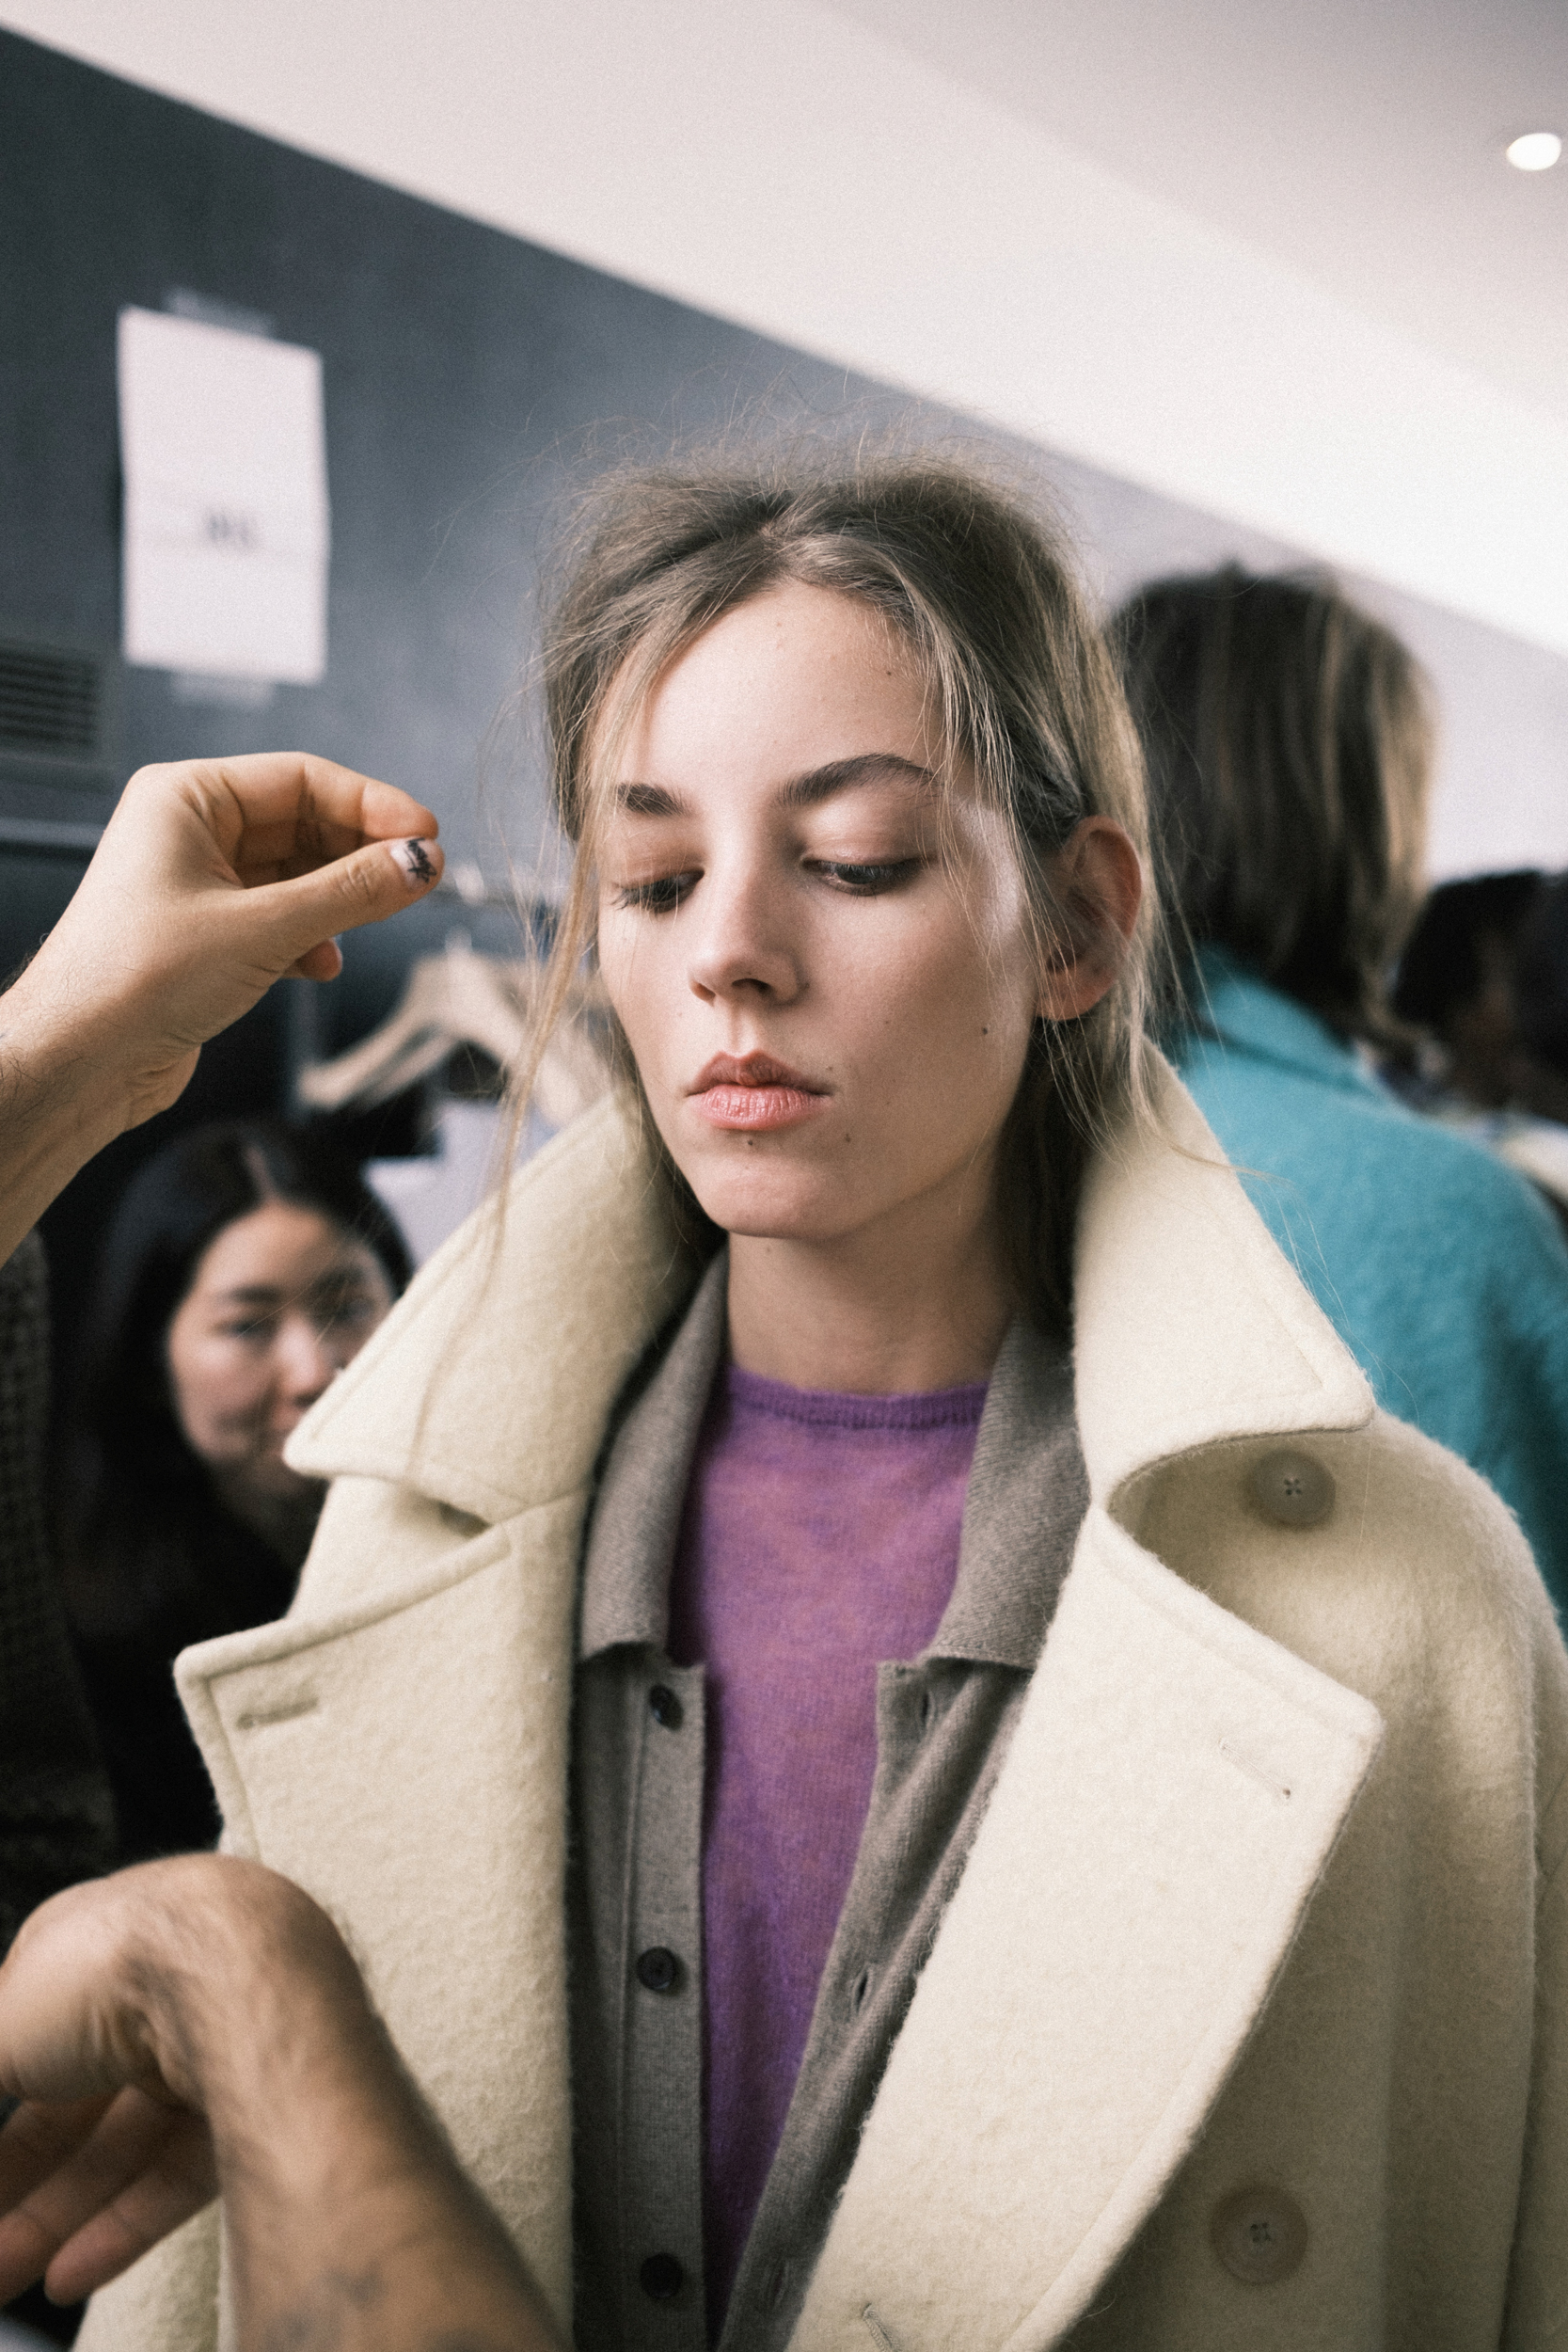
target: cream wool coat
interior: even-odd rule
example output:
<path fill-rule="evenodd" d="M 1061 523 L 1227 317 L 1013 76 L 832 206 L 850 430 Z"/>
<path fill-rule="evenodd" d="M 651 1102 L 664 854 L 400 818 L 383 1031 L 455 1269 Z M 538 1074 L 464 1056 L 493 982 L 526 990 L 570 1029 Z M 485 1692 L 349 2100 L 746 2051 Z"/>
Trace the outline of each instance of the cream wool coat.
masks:
<path fill-rule="evenodd" d="M 1165 1081 L 1164 1139 L 1133 1134 L 1092 1169 L 1081 1221 L 1076 1346 L 1077 1406 L 1094 1500 L 1000 1783 L 890 2061 L 792 2342 L 796 2352 L 1036 2352 L 1067 2342 L 1101 2352 L 1538 2352 L 1568 2342 L 1568 1665 L 1525 1547 L 1489 1488 L 1413 1430 L 1374 1412 L 1363 1377 L 1273 1246 L 1184 1093 Z M 291 1618 L 185 1653 L 179 1680 L 222 1800 L 231 1845 L 296 1877 L 343 1923 L 403 2051 L 562 2314 L 570 2300 L 570 2158 L 562 1902 L 575 1573 L 592 1470 L 614 1395 L 679 1292 L 631 1142 L 608 1104 L 568 1131 L 517 1178 L 498 1260 L 478 1229 L 456 1235 L 295 1438 L 294 1462 L 336 1480 Z M 218 2220 L 210 2211 L 93 2302 L 84 2352 L 205 2352 L 224 2341 Z M 1287 2193 L 1307 2223 L 1300 2266 L 1275 2284 L 1243 2284 L 1210 2244 L 1216 2207 L 1256 2187 Z M 1320 1527 L 1279 1527 L 1251 1502 L 1246 1472 L 1286 1432 L 1333 1471 L 1338 1502 Z"/>

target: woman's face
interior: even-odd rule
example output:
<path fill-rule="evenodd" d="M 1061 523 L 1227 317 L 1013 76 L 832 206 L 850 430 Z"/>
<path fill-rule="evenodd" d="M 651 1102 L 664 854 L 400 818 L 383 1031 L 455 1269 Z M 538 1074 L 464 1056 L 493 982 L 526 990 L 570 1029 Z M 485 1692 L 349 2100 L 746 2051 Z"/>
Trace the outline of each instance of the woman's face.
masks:
<path fill-rule="evenodd" d="M 630 730 L 622 753 L 600 857 L 599 950 L 603 973 L 665 1142 L 709 1216 L 732 1233 L 835 1242 L 912 1205 L 990 1201 L 996 1140 L 1019 1085 L 1032 1024 L 1041 1010 L 1063 1011 L 1031 944 L 1024 895 L 1003 827 L 961 767 L 944 812 L 935 773 L 942 760 L 920 680 L 895 640 L 865 608 L 831 591 L 788 584 L 726 613 L 670 667 Z M 1108 984 L 1115 964 L 1069 1009 L 1083 1010 Z"/>
<path fill-rule="evenodd" d="M 167 1332 L 166 1358 L 176 1417 L 187 1441 L 230 1502 L 286 1501 L 309 1489 L 282 1461 L 282 1446 L 311 1404 L 357 1352 L 392 1306 L 392 1288 L 375 1254 L 316 1210 L 279 1200 L 265 1203 L 222 1229 L 207 1248 Z"/>

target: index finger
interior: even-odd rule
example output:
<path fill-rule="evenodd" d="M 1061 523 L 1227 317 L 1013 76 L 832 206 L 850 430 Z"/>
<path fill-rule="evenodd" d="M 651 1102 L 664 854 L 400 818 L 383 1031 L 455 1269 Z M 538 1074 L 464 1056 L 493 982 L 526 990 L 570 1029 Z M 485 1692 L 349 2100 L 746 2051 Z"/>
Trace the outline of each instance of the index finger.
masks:
<path fill-rule="evenodd" d="M 175 804 L 195 816 L 222 856 L 238 869 L 242 860 L 250 879 L 282 879 L 308 872 L 369 843 L 404 837 L 435 838 L 439 827 L 434 814 L 403 789 L 309 754 L 265 752 L 143 771 L 128 784 L 121 804 L 145 802 L 152 793 L 171 793 Z"/>

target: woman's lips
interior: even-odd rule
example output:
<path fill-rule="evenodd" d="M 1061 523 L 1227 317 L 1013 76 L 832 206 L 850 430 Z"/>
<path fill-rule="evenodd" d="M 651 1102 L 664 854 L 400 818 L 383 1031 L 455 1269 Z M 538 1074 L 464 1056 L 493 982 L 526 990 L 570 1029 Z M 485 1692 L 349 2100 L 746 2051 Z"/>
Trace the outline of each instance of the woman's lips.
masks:
<path fill-rule="evenodd" d="M 738 1058 L 717 1057 L 700 1073 L 690 1093 L 699 1114 L 711 1125 L 729 1130 L 753 1131 L 772 1130 L 802 1122 L 823 1112 L 832 1098 L 826 1091 L 814 1088 L 801 1074 L 763 1054 Z"/>

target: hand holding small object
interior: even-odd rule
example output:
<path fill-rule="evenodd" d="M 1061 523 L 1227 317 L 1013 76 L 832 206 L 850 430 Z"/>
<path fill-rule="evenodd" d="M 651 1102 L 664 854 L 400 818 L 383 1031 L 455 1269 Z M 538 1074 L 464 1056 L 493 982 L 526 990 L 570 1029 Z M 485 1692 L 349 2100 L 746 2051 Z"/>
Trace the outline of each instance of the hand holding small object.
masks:
<path fill-rule="evenodd" d="M 76 1169 L 118 1134 L 169 1106 L 189 1080 L 201 1045 L 250 1009 L 280 977 L 332 979 L 342 967 L 336 933 L 388 915 L 427 892 L 442 871 L 434 816 L 401 790 L 307 755 L 267 754 L 143 769 L 130 780 L 77 891 L 54 930 L 0 1000 L 0 1259 L 8 1253 Z"/>

